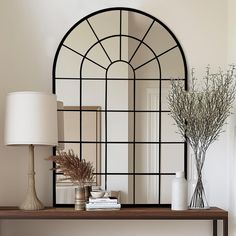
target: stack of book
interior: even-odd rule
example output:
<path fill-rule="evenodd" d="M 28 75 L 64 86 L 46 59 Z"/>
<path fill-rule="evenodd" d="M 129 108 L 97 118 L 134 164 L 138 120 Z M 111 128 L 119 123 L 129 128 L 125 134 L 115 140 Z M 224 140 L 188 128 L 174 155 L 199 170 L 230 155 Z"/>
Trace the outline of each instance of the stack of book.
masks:
<path fill-rule="evenodd" d="M 117 198 L 111 197 L 94 198 L 90 197 L 88 203 L 86 203 L 86 210 L 119 210 L 121 208 L 121 204 L 118 202 Z"/>

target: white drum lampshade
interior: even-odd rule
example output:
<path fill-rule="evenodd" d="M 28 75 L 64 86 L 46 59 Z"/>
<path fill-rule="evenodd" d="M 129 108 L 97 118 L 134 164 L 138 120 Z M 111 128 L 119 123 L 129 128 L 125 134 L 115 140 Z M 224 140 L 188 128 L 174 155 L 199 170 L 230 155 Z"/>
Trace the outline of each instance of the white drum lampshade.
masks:
<path fill-rule="evenodd" d="M 8 94 L 7 98 L 6 109 L 5 144 L 8 145 L 27 145 L 31 144 L 36 145 L 47 145 L 56 146 L 58 137 L 57 132 L 57 107 L 56 96 L 52 94 L 48 94 L 39 92 L 14 92 Z"/>
<path fill-rule="evenodd" d="M 57 115 L 57 103 L 55 95 L 38 92 L 32 92 L 17 92 L 9 93 L 7 97 L 6 106 L 5 135 L 5 145 L 29 145 L 29 159 L 28 182 L 28 188 L 25 201 L 23 203 L 20 207 L 20 209 L 27 210 L 39 210 L 44 208 L 43 204 L 40 201 L 37 196 L 35 188 L 34 156 L 34 145 L 43 145 L 56 146 L 58 138 Z"/>

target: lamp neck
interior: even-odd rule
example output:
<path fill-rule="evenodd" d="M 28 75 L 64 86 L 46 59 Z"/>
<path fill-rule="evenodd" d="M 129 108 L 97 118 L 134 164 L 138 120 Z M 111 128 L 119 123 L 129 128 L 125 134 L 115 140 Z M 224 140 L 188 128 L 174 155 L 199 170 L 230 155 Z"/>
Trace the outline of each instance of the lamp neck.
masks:
<path fill-rule="evenodd" d="M 33 175 L 33 176 L 35 175 L 34 166 L 34 145 L 30 144 L 32 145 L 29 145 L 29 156 L 28 169 L 28 173 L 29 175 Z"/>

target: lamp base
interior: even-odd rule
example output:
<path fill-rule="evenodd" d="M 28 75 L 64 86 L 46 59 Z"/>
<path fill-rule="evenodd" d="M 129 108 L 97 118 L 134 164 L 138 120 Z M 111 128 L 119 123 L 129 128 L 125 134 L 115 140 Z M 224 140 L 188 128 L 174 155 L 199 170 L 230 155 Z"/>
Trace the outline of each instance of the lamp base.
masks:
<path fill-rule="evenodd" d="M 44 209 L 44 205 L 41 202 L 37 197 L 38 196 L 35 196 L 31 194 L 27 194 L 27 196 L 25 200 L 19 207 L 21 210 L 39 210 Z"/>
<path fill-rule="evenodd" d="M 23 210 L 40 210 L 44 208 L 43 204 L 40 201 L 37 196 L 35 188 L 35 180 L 34 161 L 34 147 L 35 146 L 31 145 L 29 147 L 29 159 L 28 178 L 28 187 L 27 194 L 25 200 L 20 206 L 19 208 Z"/>

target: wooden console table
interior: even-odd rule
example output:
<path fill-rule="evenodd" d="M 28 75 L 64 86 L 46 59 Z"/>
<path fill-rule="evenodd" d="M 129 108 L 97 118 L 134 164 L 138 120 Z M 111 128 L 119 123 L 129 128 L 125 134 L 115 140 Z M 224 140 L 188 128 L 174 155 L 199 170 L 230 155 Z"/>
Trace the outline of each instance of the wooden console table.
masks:
<path fill-rule="evenodd" d="M 0 207 L 0 219 L 61 219 L 100 220 L 165 220 L 212 220 L 213 232 L 213 236 L 217 236 L 217 221 L 222 219 L 223 223 L 223 236 L 228 236 L 228 212 L 219 208 L 213 207 L 207 210 L 195 210 L 177 211 L 173 211 L 169 208 L 123 208 L 120 210 L 114 210 L 84 211 L 76 211 L 71 208 L 47 208 L 43 210 L 35 211 L 26 211 L 20 210 L 15 207 Z"/>

